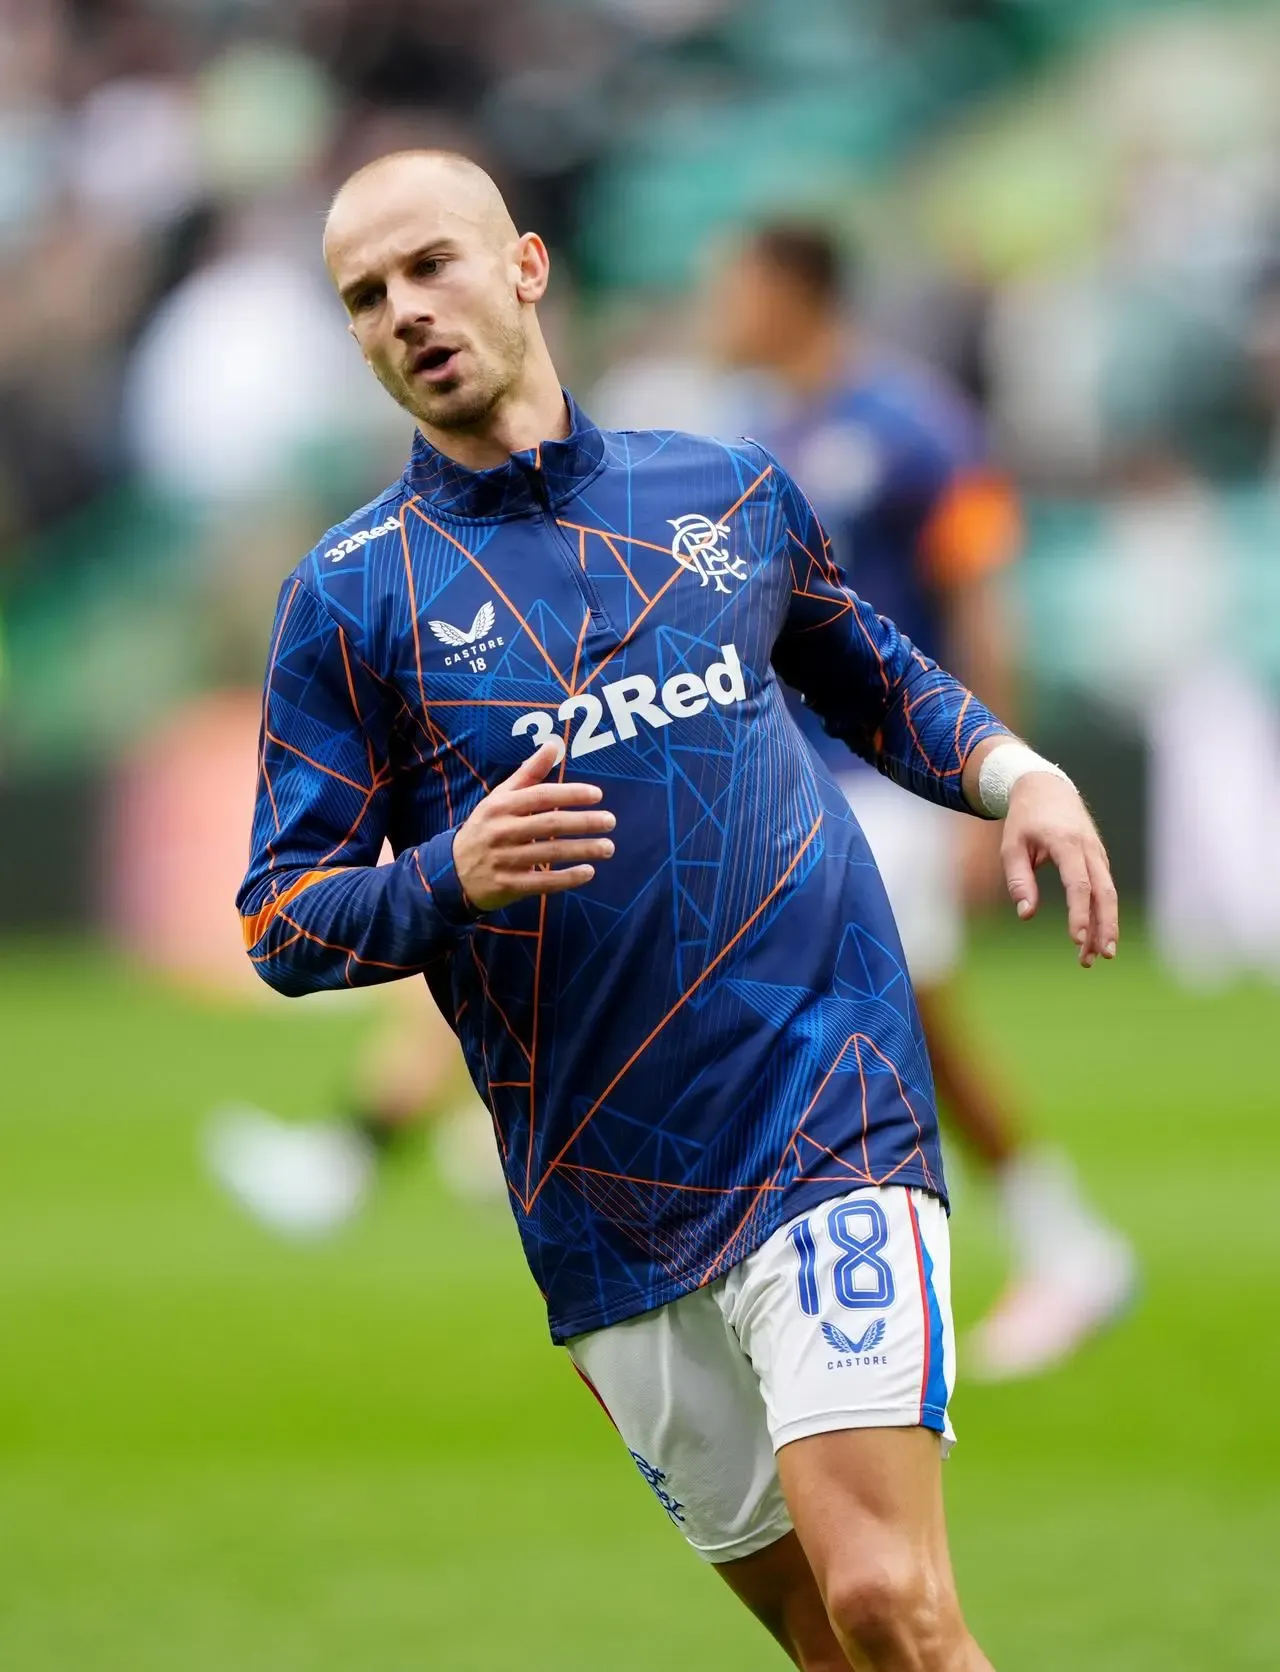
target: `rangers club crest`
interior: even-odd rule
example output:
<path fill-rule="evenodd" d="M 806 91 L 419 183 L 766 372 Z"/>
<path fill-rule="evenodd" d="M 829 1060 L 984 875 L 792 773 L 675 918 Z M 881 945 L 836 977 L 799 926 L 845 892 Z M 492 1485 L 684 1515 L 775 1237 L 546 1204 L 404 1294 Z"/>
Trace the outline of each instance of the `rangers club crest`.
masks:
<path fill-rule="evenodd" d="M 727 546 L 728 524 L 714 522 L 704 514 L 692 513 L 668 521 L 675 531 L 671 548 L 672 557 L 691 573 L 697 574 L 703 587 L 712 581 L 717 591 L 727 593 L 731 590 L 725 581 L 726 575 L 739 582 L 748 576 L 746 559 L 732 557 Z"/>

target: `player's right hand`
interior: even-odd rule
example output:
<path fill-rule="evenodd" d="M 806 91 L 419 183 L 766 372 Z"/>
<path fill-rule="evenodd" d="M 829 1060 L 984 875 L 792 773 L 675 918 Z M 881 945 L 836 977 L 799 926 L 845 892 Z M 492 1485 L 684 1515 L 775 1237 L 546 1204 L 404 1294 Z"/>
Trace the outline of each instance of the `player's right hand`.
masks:
<path fill-rule="evenodd" d="M 615 828 L 615 815 L 597 806 L 604 794 L 598 785 L 546 781 L 563 756 L 563 745 L 553 739 L 534 752 L 512 775 L 483 798 L 456 833 L 452 849 L 455 869 L 468 902 L 479 912 L 495 910 L 527 896 L 546 895 L 580 887 L 595 876 L 593 861 L 612 858 L 615 846 L 605 833 Z"/>

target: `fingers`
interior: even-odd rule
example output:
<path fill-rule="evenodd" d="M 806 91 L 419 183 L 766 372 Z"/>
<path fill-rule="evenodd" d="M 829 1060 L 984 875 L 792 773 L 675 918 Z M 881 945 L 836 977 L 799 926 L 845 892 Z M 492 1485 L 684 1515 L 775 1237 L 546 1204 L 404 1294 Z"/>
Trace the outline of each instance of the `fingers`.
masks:
<path fill-rule="evenodd" d="M 601 786 L 577 782 L 544 783 L 518 788 L 509 794 L 503 785 L 505 810 L 523 817 L 559 808 L 583 807 L 597 804 L 603 797 Z"/>
<path fill-rule="evenodd" d="M 1034 871 L 1034 859 L 1026 840 L 1019 839 L 1004 845 L 1001 856 L 1005 872 L 1007 889 L 1019 917 L 1026 920 L 1034 915 L 1039 903 L 1039 893 Z"/>
<path fill-rule="evenodd" d="M 1080 950 L 1080 960 L 1083 964 L 1087 956 L 1092 902 L 1092 892 L 1087 864 L 1079 839 L 1065 838 L 1050 845 L 1049 854 L 1060 874 L 1066 900 L 1069 936 Z"/>
<path fill-rule="evenodd" d="M 581 862 L 610 859 L 614 853 L 614 842 L 606 836 L 592 839 L 552 840 L 516 846 L 503 850 L 503 871 L 517 873 L 512 885 L 523 884 L 523 874 L 538 866 L 576 864 Z"/>
<path fill-rule="evenodd" d="M 1050 855 L 1059 869 L 1066 896 L 1069 934 L 1079 949 L 1078 958 L 1083 968 L 1090 968 L 1098 957 L 1115 958 L 1119 929 L 1117 896 L 1105 852 L 1097 838 L 1073 837 L 1052 846 Z"/>
<path fill-rule="evenodd" d="M 1069 784 L 1045 774 L 1028 774 L 1019 782 L 1011 799 L 1001 853 L 1009 892 L 1021 918 L 1033 916 L 1040 901 L 1034 871 L 1048 858 L 1059 871 L 1066 899 L 1068 930 L 1082 966 L 1089 969 L 1099 956 L 1110 960 L 1116 955 L 1119 927 L 1117 894 L 1101 839 L 1077 791 Z"/>
<path fill-rule="evenodd" d="M 1119 932 L 1119 916 L 1117 892 L 1110 871 L 1108 858 L 1100 842 L 1086 846 L 1085 855 L 1091 886 L 1091 925 L 1088 946 L 1092 958 L 1098 956 L 1112 960 L 1116 954 Z"/>
<path fill-rule="evenodd" d="M 522 845 L 538 841 L 547 841 L 565 837 L 585 837 L 609 833 L 614 830 L 616 823 L 615 815 L 604 808 L 584 811 L 559 810 L 504 819 L 494 830 L 498 839 Z"/>
<path fill-rule="evenodd" d="M 511 789 L 519 789 L 540 783 L 545 780 L 563 756 L 564 750 L 563 741 L 554 737 L 538 748 L 522 762 L 505 782 L 505 786 Z"/>
<path fill-rule="evenodd" d="M 455 834 L 452 856 L 465 897 L 478 912 L 495 910 L 531 895 L 544 895 L 582 886 L 595 875 L 594 863 L 612 858 L 614 847 L 607 835 L 616 825 L 615 815 L 598 806 L 604 794 L 599 785 L 548 780 L 563 758 L 562 741 L 553 737 L 525 759 L 510 777 L 482 798 Z"/>
<path fill-rule="evenodd" d="M 527 848 L 510 850 L 507 863 L 494 881 L 498 892 L 494 903 L 505 905 L 523 898 L 552 894 L 579 887 L 595 878 L 595 865 L 585 862 L 590 859 L 604 860 L 612 856 L 613 844 L 606 839 L 598 842 L 581 841 L 537 844 Z"/>
<path fill-rule="evenodd" d="M 521 895 L 526 896 L 550 895 L 580 887 L 592 880 L 595 874 L 594 868 L 587 863 L 564 869 L 531 873 L 521 887 Z"/>
<path fill-rule="evenodd" d="M 1118 898 L 1105 851 L 1096 835 L 1082 836 L 1074 832 L 1049 841 L 1043 850 L 1022 836 L 1006 842 L 1002 855 L 1009 894 L 1021 918 L 1030 918 L 1038 908 L 1039 894 L 1034 872 L 1037 863 L 1047 857 L 1056 865 L 1064 888 L 1069 935 L 1078 948 L 1078 960 L 1087 969 L 1100 957 L 1110 960 L 1116 955 L 1119 932 Z"/>

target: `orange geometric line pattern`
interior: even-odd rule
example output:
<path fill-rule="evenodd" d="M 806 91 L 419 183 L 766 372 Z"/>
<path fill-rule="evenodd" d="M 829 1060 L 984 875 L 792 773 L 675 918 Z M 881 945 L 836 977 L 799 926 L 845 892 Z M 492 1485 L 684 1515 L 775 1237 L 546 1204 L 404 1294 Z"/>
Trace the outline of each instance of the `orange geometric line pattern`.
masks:
<path fill-rule="evenodd" d="M 584 609 L 583 616 L 576 643 L 570 679 L 569 687 L 571 694 L 577 694 L 577 676 L 586 635 L 589 627 L 591 618 L 589 609 Z M 567 747 L 567 723 L 565 741 Z"/>
<path fill-rule="evenodd" d="M 412 856 L 415 869 L 422 887 L 428 896 L 433 893 L 423 871 L 419 851 L 415 848 Z"/>
<path fill-rule="evenodd" d="M 346 833 L 317 863 L 324 866 L 353 841 L 377 795 L 384 784 L 375 779 L 374 787 L 367 792 L 358 814 Z"/>
<path fill-rule="evenodd" d="M 242 932 L 246 948 L 252 948 L 257 945 L 277 914 L 307 889 L 329 876 L 336 874 L 340 868 L 318 869 L 310 869 L 298 878 L 275 899 L 269 902 L 257 912 L 241 919 Z"/>
<path fill-rule="evenodd" d="M 678 567 L 640 613 L 620 642 L 606 653 L 582 682 L 579 690 L 585 691 L 592 682 L 615 657 L 629 647 L 650 611 L 655 607 L 685 571 Z"/>
<path fill-rule="evenodd" d="M 358 723 L 363 726 L 363 721 L 355 690 L 353 676 L 345 631 L 339 626 L 337 630 L 340 650 L 343 662 L 347 685 L 355 717 Z"/>
<path fill-rule="evenodd" d="M 794 1150 L 795 1140 L 833 1075 L 851 1040 L 846 1040 L 803 1111 L 783 1151 L 782 1155 L 771 1177 L 758 1186 L 746 1213 L 717 1256 L 699 1279 L 700 1286 L 714 1278 L 731 1249 L 750 1222 L 763 1198 L 776 1187 L 788 1154 Z"/>
<path fill-rule="evenodd" d="M 884 1186 L 918 1157 L 931 1188 L 935 1188 L 920 1141 L 923 1135 L 914 1109 L 893 1063 L 867 1035 L 855 1032 L 847 1038 L 800 1117 L 771 1177 L 757 1187 L 756 1194 L 746 1213 L 699 1280 L 700 1285 L 709 1282 L 731 1261 L 730 1256 L 766 1195 L 776 1190 L 789 1152 L 800 1160 L 795 1141 L 802 1136 L 816 1148 L 824 1149 L 835 1161 L 868 1184 Z M 859 1048 L 864 1045 L 888 1067 L 894 1078 L 898 1095 L 911 1117 L 917 1133 L 917 1142 L 911 1151 L 886 1173 L 878 1177 L 871 1172 L 864 1144 L 864 1170 L 857 1169 L 823 1145 L 803 1134 L 802 1129 L 850 1045 L 854 1046 L 862 1092 L 864 1135 L 866 1128 L 866 1075 Z"/>
<path fill-rule="evenodd" d="M 622 569 L 628 580 L 639 595 L 647 604 L 651 601 L 649 596 L 641 586 L 614 541 L 612 537 L 600 531 L 603 542 Z"/>
<path fill-rule="evenodd" d="M 675 1183 L 667 1181 L 636 1176 L 564 1161 L 559 1168 L 563 1172 L 580 1173 L 644 1187 L 686 1193 L 720 1195 L 730 1195 L 759 1188 L 749 1184 L 722 1187 Z"/>
<path fill-rule="evenodd" d="M 536 1125 L 536 1069 L 543 946 L 549 896 L 543 895 L 540 900 L 533 980 L 531 1046 L 529 1054 L 530 1072 L 528 1108 L 528 1137 L 524 1194 L 520 1199 L 527 1213 L 530 1204 L 526 1204 L 531 1185 Z M 567 753 L 561 763 L 560 781 L 563 781 Z"/>
<path fill-rule="evenodd" d="M 268 951 L 259 953 L 250 953 L 250 959 L 253 964 L 265 963 L 275 958 L 304 938 L 301 933 L 296 932 Z"/>
<path fill-rule="evenodd" d="M 508 607 L 546 663 L 556 680 L 568 694 L 569 688 L 563 675 L 543 644 L 503 589 L 475 555 L 445 529 L 431 519 L 421 508 L 420 501 L 416 498 L 408 503 L 407 509 L 412 510 L 419 518 L 453 546 L 473 565 Z M 415 637 L 417 632 L 415 615 Z"/>
<path fill-rule="evenodd" d="M 506 1032 L 527 1060 L 531 1061 L 530 1052 L 519 1037 L 507 1016 L 494 998 L 489 985 L 487 973 L 479 957 L 474 940 L 468 942 L 471 956 L 481 980 L 482 987 L 486 1001 L 501 1021 Z"/>
<path fill-rule="evenodd" d="M 431 698 L 431 705 L 433 709 L 458 707 L 463 708 L 512 707 L 524 709 L 528 707 L 528 698 L 468 698 L 453 699 Z"/>
<path fill-rule="evenodd" d="M 528 1111 L 529 1134 L 526 1162 L 525 1196 L 530 1191 L 536 1124 L 536 1068 L 538 1045 L 542 963 L 542 958 L 549 897 L 543 894 L 540 903 L 533 983 L 531 1037 L 529 1056 L 530 1068 Z M 566 777 L 568 764 L 568 722 L 566 722 L 564 736 L 565 748 L 558 766 L 557 781 L 563 785 Z M 589 611 L 584 614 L 584 623 L 579 635 L 580 647 L 590 618 Z M 575 656 L 575 675 L 577 663 Z"/>
<path fill-rule="evenodd" d="M 681 576 L 688 572 L 677 562 L 673 573 L 648 602 L 618 644 L 605 655 L 582 683 L 580 689 L 584 691 L 613 659 L 630 645 L 648 615 Z M 726 523 L 754 492 L 772 473 L 772 466 L 767 466 L 740 495 L 718 520 Z M 597 528 L 587 528 L 587 532 L 595 533 L 606 541 L 610 538 L 628 539 Z M 672 554 L 668 548 L 653 546 L 650 542 L 627 540 L 631 544 L 647 545 L 671 558 Z M 585 525 L 567 525 L 577 527 Z"/>
<path fill-rule="evenodd" d="M 773 466 L 768 464 L 722 515 L 718 521 L 727 522 L 766 479 L 772 474 Z"/>
<path fill-rule="evenodd" d="M 281 823 L 265 755 L 266 729 L 269 722 L 271 689 L 281 643 L 286 625 L 301 583 L 295 579 L 281 615 L 269 661 L 264 694 L 262 732 L 259 743 L 259 769 L 266 788 L 273 815 L 277 836 L 281 830 Z M 272 845 L 267 843 L 268 869 L 274 867 L 275 859 Z"/>
<path fill-rule="evenodd" d="M 304 938 L 328 950 L 335 951 L 345 954 L 348 960 L 348 966 L 352 961 L 363 966 L 390 970 L 405 974 L 419 973 L 419 965 L 403 965 L 363 958 L 347 946 L 325 940 L 308 929 L 282 911 L 279 916 Z M 347 980 L 350 985 L 350 976 L 348 971 Z"/>
<path fill-rule="evenodd" d="M 283 751 L 297 757 L 323 775 L 331 778 L 364 795 L 375 794 L 379 784 L 364 785 L 314 759 L 302 750 L 264 728 L 264 737 Z"/>
<path fill-rule="evenodd" d="M 530 1209 L 552 1172 L 629 1070 L 765 911 L 785 885 L 817 835 L 822 823 L 820 812 L 788 865 L 766 896 L 692 983 L 674 1003 L 608 1083 L 548 1166 L 525 1211 Z"/>
<path fill-rule="evenodd" d="M 606 540 L 612 539 L 626 544 L 641 547 L 658 553 L 669 558 L 671 554 L 669 546 L 660 545 L 635 536 L 625 535 L 613 530 L 606 530 L 590 525 L 584 525 L 564 519 L 557 519 L 559 526 L 584 534 L 594 534 Z"/>
<path fill-rule="evenodd" d="M 429 739 L 437 751 L 442 747 L 452 752 L 480 786 L 484 794 L 489 794 L 490 785 L 481 773 L 474 766 L 456 743 L 451 740 L 431 718 L 430 709 L 428 706 L 424 711 L 425 728 Z"/>
<path fill-rule="evenodd" d="M 423 671 L 422 654 L 416 594 L 406 520 L 406 506 L 402 506 L 398 518 L 414 648 L 416 673 L 424 728 L 429 724 Z M 442 761 L 434 760 L 433 764 L 439 775 L 444 795 L 447 825 L 452 825 L 454 821 L 452 799 L 447 771 Z"/>

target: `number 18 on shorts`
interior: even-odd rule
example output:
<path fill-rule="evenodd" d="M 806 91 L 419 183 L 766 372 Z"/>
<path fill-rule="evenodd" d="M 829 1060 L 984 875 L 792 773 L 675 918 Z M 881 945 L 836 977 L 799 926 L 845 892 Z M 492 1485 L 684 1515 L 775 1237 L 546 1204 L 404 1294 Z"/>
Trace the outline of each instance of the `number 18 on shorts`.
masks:
<path fill-rule="evenodd" d="M 945 1453 L 954 1439 L 947 1413 L 955 1362 L 950 1303 L 948 1226 L 942 1202 L 920 1189 L 865 1187 L 826 1202 L 783 1226 L 724 1277 L 647 1314 L 575 1339 L 569 1345 L 573 1358 L 599 1397 L 669 1516 L 706 1560 L 736 1560 L 783 1536 L 790 1524 L 778 1483 L 774 1455 L 782 1446 L 814 1435 L 851 1428 L 921 1426 L 939 1432 Z"/>
<path fill-rule="evenodd" d="M 787 1255 L 771 1240 L 758 1254 L 769 1253 L 776 1273 L 771 1298 L 774 1324 L 752 1331 L 752 1360 L 760 1376 L 775 1449 L 792 1439 L 845 1426 L 925 1426 L 953 1439 L 946 1412 L 955 1369 L 949 1293 L 949 1249 L 945 1212 L 939 1200 L 915 1189 L 865 1189 L 825 1205 L 788 1225 L 781 1234 Z M 780 1264 L 794 1291 L 783 1299 Z M 772 1392 L 780 1381 L 786 1389 L 776 1401 Z"/>

